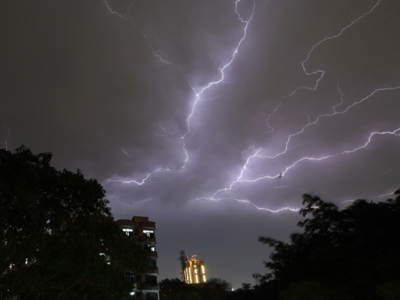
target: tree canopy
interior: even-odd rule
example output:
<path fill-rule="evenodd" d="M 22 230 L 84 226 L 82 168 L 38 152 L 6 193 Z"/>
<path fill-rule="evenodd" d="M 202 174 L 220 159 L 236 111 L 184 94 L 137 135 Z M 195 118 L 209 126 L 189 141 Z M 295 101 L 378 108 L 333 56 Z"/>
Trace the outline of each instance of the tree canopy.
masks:
<path fill-rule="evenodd" d="M 304 233 L 295 233 L 290 236 L 291 242 L 289 244 L 266 237 L 260 237 L 259 241 L 274 248 L 274 252 L 270 256 L 270 261 L 264 263 L 272 272 L 266 275 L 264 285 L 275 291 L 275 296 L 279 295 L 279 299 L 316 299 L 320 300 L 343 299 L 399 299 L 400 287 L 400 190 L 396 190 L 396 200 L 391 199 L 376 203 L 363 200 L 356 200 L 347 208 L 340 210 L 335 204 L 322 201 L 320 198 L 311 196 L 307 194 L 303 195 L 303 203 L 305 207 L 299 212 L 306 218 L 297 225 L 304 229 Z"/>
<path fill-rule="evenodd" d="M 161 299 L 166 300 L 223 300 L 231 289 L 232 285 L 228 282 L 220 277 L 216 278 L 212 277 L 208 279 L 207 283 L 193 284 L 187 284 L 179 279 L 178 278 L 172 279 L 165 279 L 160 282 L 160 295 Z"/>
<path fill-rule="evenodd" d="M 85 179 L 81 171 L 73 172 L 66 170 L 59 171 L 50 165 L 52 153 L 44 153 L 35 155 L 23 145 L 12 153 L 1 148 L 0 153 L 0 270 L 3 275 L 0 279 L 0 299 L 9 299 L 17 294 L 22 299 L 116 299 L 127 299 L 132 289 L 132 284 L 122 279 L 124 272 L 128 270 L 138 271 L 145 267 L 147 253 L 131 239 L 126 238 L 113 219 L 103 187 L 94 179 Z"/>

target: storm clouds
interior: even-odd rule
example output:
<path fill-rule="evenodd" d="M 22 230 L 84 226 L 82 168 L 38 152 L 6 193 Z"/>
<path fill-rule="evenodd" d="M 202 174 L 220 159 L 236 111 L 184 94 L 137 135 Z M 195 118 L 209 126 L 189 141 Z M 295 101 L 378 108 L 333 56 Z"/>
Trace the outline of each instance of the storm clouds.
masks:
<path fill-rule="evenodd" d="M 55 167 L 73 170 L 81 169 L 86 176 L 98 179 L 105 188 L 116 219 L 144 215 L 157 223 L 157 238 L 161 278 L 179 277 L 179 250 L 204 259 L 209 276 L 225 278 L 238 288 L 242 282 L 252 282 L 252 272 L 267 273 L 261 261 L 268 259 L 269 249 L 256 241 L 260 235 L 286 240 L 300 218 L 296 212 L 284 208 L 301 209 L 301 194 L 310 193 L 345 208 L 353 199 L 385 200 L 400 184 L 400 124 L 399 120 L 400 74 L 400 4 L 394 0 L 301 0 L 243 0 L 65 1 L 17 1 L 0 3 L 1 52 L 0 61 L 0 143 L 12 151 L 23 143 L 35 153 L 53 152 Z"/>

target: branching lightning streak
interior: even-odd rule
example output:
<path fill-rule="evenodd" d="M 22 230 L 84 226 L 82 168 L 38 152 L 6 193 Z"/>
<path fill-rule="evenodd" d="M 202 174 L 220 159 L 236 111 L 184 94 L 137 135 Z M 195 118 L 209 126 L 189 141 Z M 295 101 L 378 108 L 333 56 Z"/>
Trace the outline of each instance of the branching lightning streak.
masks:
<path fill-rule="evenodd" d="M 183 149 L 185 156 L 181 169 L 184 169 L 189 159 L 189 154 L 186 148 L 185 137 L 190 134 L 191 130 L 190 121 L 193 116 L 195 112 L 196 107 L 198 103 L 201 99 L 202 94 L 207 90 L 214 86 L 224 82 L 225 75 L 225 71 L 233 62 L 243 41 L 244 41 L 247 35 L 247 30 L 250 23 L 253 17 L 255 10 L 255 0 L 253 2 L 252 12 L 248 20 L 243 19 L 238 11 L 238 3 L 242 0 L 235 0 L 235 12 L 239 19 L 241 23 L 245 24 L 243 31 L 243 35 L 236 47 L 234 51 L 230 60 L 223 67 L 219 69 L 220 75 L 220 80 L 210 82 L 204 87 L 198 91 L 192 87 L 191 87 L 195 94 L 195 99 L 189 114 L 186 120 L 187 124 L 187 130 L 181 137 L 183 145 Z M 147 175 L 142 181 L 132 180 L 127 181 L 111 180 L 126 183 L 134 183 L 138 185 L 142 185 L 148 182 L 152 175 L 158 172 L 168 170 L 166 171 L 171 171 L 170 169 L 158 168 Z M 136 27 L 147 40 L 149 42 L 148 36 L 129 18 L 125 17 L 111 9 L 107 0 L 103 0 L 103 1 L 110 13 L 116 15 L 124 20 L 129 21 Z M 164 63 L 169 65 L 173 64 L 163 59 L 160 55 L 156 54 L 150 45 L 149 46 L 155 56 Z"/>
<path fill-rule="evenodd" d="M 109 4 L 107 0 L 103 0 L 103 2 L 107 8 L 110 13 L 115 15 L 124 20 L 127 21 L 131 22 L 132 25 L 139 30 L 139 31 L 146 40 L 147 40 L 149 48 L 150 48 L 154 56 L 159 59 L 162 63 L 169 65 L 173 65 L 174 63 L 166 61 L 167 60 L 163 59 L 161 55 L 157 54 L 155 50 L 151 47 L 149 38 L 138 25 L 135 24 L 131 18 L 124 17 L 124 16 L 117 12 L 112 9 Z M 127 10 L 128 12 L 130 8 L 133 4 Z"/>
<path fill-rule="evenodd" d="M 291 165 L 285 168 L 285 170 L 280 174 L 283 176 L 291 169 L 299 163 L 306 160 L 311 161 L 320 161 L 337 156 L 346 154 L 353 153 L 367 147 L 371 142 L 372 137 L 376 135 L 394 135 L 400 137 L 400 128 L 393 131 L 374 132 L 369 135 L 367 142 L 363 145 L 358 147 L 351 150 L 346 150 L 342 152 L 321 157 L 317 158 L 313 157 L 304 157 L 296 161 Z M 229 188 L 218 190 L 212 197 L 212 198 L 217 194 L 224 191 L 231 190 L 233 185 L 239 182 L 251 182 L 253 183 L 263 179 L 273 179 L 278 177 L 281 175 L 265 176 L 254 179 L 242 179 L 242 175 L 245 168 L 244 167 L 241 173 L 240 180 L 236 180 L 235 182 L 231 184 Z M 250 162 L 247 160 L 246 165 Z M 254 157 L 256 156 L 251 156 Z"/>
<path fill-rule="evenodd" d="M 344 103 L 343 94 L 338 87 L 338 89 L 341 95 L 339 103 L 332 107 L 333 113 L 329 114 L 319 115 L 312 123 L 309 119 L 307 124 L 299 131 L 288 136 L 285 146 L 285 149 L 281 152 L 268 156 L 257 155 L 261 148 L 254 154 L 247 159 L 240 173 L 239 177 L 226 188 L 216 191 L 211 197 L 199 199 L 204 199 L 216 201 L 221 199 L 216 199 L 216 196 L 220 193 L 232 190 L 232 187 L 236 184 L 242 182 L 249 182 L 253 183 L 263 179 L 270 179 L 279 178 L 287 173 L 291 169 L 299 163 L 305 160 L 314 161 L 319 161 L 340 155 L 349 153 L 353 153 L 368 146 L 371 141 L 371 138 L 375 135 L 389 134 L 399 136 L 398 132 L 400 128 L 390 132 L 373 132 L 369 137 L 367 142 L 363 145 L 352 150 L 347 150 L 339 153 L 318 158 L 310 157 L 304 157 L 298 160 L 288 167 L 280 174 L 272 176 L 265 176 L 254 179 L 243 179 L 243 173 L 252 158 L 268 158 L 272 159 L 285 154 L 288 150 L 289 144 L 292 138 L 304 132 L 306 128 L 316 124 L 321 118 L 330 117 L 337 115 L 343 115 L 353 107 L 365 101 L 378 92 L 383 91 L 396 90 L 400 88 L 400 86 L 395 87 L 377 89 L 367 96 L 349 106 L 344 111 L 339 111 L 336 109 Z M 269 121 L 272 116 L 275 115 L 281 106 L 284 98 L 288 98 L 294 96 L 297 91 L 302 90 L 306 90 L 315 91 L 318 87 L 319 83 L 323 78 L 325 74 L 325 70 L 317 70 L 312 72 L 308 72 L 305 66 L 315 49 L 325 41 L 335 39 L 339 37 L 348 29 L 373 11 L 380 4 L 380 0 L 378 0 L 376 4 L 368 11 L 346 26 L 342 28 L 338 34 L 331 36 L 327 36 L 312 46 L 305 59 L 301 63 L 303 71 L 307 76 L 320 74 L 313 87 L 303 86 L 295 89 L 289 94 L 281 97 L 279 103 L 272 112 L 267 116 L 266 125 L 269 130 L 261 134 L 261 136 L 273 132 L 274 128 L 270 125 Z M 255 147 L 257 139 L 250 148 L 242 152 L 242 153 L 249 151 Z M 249 200 L 246 200 L 229 198 L 233 200 L 245 202 Z"/>
<path fill-rule="evenodd" d="M 123 153 L 130 158 L 132 157 L 124 150 L 126 149 L 121 148 Z"/>
<path fill-rule="evenodd" d="M 273 213 L 279 213 L 285 211 L 297 212 L 301 209 L 299 208 L 295 208 L 285 207 L 275 210 L 267 208 L 260 207 L 256 205 L 251 201 L 246 199 L 228 198 L 215 199 L 207 198 L 203 197 L 205 198 L 197 198 L 196 200 L 200 201 L 201 200 L 209 200 L 217 202 L 218 201 L 228 200 L 232 200 L 243 203 L 248 203 L 255 207 L 255 208 L 259 210 L 266 211 Z"/>
<path fill-rule="evenodd" d="M 393 131 L 375 132 L 370 134 L 366 143 L 358 147 L 351 150 L 347 150 L 339 153 L 328 155 L 321 157 L 317 158 L 313 157 L 304 157 L 296 161 L 285 169 L 282 173 L 276 175 L 270 176 L 269 175 L 260 177 L 255 179 L 244 179 L 243 174 L 252 158 L 257 157 L 258 152 L 262 149 L 258 149 L 256 153 L 248 157 L 245 164 L 240 173 L 239 177 L 226 188 L 221 189 L 217 191 L 210 197 L 203 197 L 195 199 L 197 200 L 205 200 L 218 201 L 226 199 L 239 201 L 240 202 L 247 202 L 251 203 L 260 210 L 265 210 L 275 212 L 268 209 L 259 207 L 249 200 L 245 199 L 225 198 L 216 198 L 217 195 L 223 192 L 231 191 L 234 185 L 238 183 L 246 182 L 250 183 L 254 183 L 260 180 L 267 179 L 274 179 L 284 175 L 291 169 L 301 162 L 306 160 L 311 161 L 320 161 L 337 156 L 346 154 L 353 153 L 367 147 L 371 142 L 373 136 L 378 135 L 394 135 L 400 137 L 400 128 Z M 298 211 L 298 209 L 290 208 L 285 208 L 282 210 Z"/>
<path fill-rule="evenodd" d="M 330 40 L 335 39 L 341 36 L 344 32 L 366 16 L 373 12 L 375 8 L 379 5 L 381 0 L 378 0 L 376 4 L 368 11 L 346 26 L 342 28 L 338 34 L 331 36 L 327 36 L 312 46 L 307 56 L 301 63 L 302 68 L 304 73 L 308 76 L 319 74 L 320 75 L 316 81 L 314 87 L 309 87 L 305 86 L 299 87 L 294 90 L 290 93 L 286 95 L 281 97 L 279 103 L 275 108 L 272 113 L 269 114 L 267 118 L 266 124 L 269 131 L 262 134 L 264 135 L 270 133 L 274 131 L 274 129 L 269 123 L 270 118 L 278 111 L 282 104 L 284 98 L 288 98 L 294 96 L 295 93 L 300 90 L 306 90 L 315 91 L 318 87 L 319 83 L 323 78 L 325 74 L 325 70 L 319 70 L 311 72 L 307 72 L 305 65 L 309 60 L 311 55 L 317 47 L 326 41 Z"/>
<path fill-rule="evenodd" d="M 332 107 L 332 113 L 320 114 L 313 122 L 308 116 L 308 122 L 299 131 L 289 134 L 286 140 L 285 146 L 282 151 L 269 155 L 261 155 L 262 149 L 260 146 L 252 155 L 245 157 L 245 153 L 251 151 L 253 152 L 257 146 L 258 139 L 247 149 L 241 153 L 245 161 L 236 179 L 225 188 L 219 189 L 209 197 L 202 197 L 194 199 L 196 200 L 209 200 L 213 201 L 232 200 L 245 203 L 249 203 L 259 210 L 263 210 L 275 213 L 283 211 L 290 211 L 297 212 L 300 208 L 294 208 L 286 207 L 276 210 L 260 207 L 256 205 L 251 201 L 247 199 L 239 199 L 243 196 L 229 198 L 225 197 L 218 197 L 220 194 L 231 191 L 236 184 L 245 182 L 250 183 L 254 183 L 261 180 L 279 178 L 286 175 L 292 168 L 304 161 L 321 161 L 341 155 L 354 153 L 365 148 L 371 143 L 374 136 L 379 135 L 389 135 L 400 136 L 400 128 L 390 131 L 375 131 L 370 134 L 366 142 L 362 145 L 352 149 L 333 154 L 326 155 L 321 157 L 303 157 L 297 160 L 290 165 L 283 168 L 282 173 L 275 175 L 267 175 L 253 179 L 245 178 L 244 175 L 251 161 L 256 158 L 263 159 L 274 159 L 287 153 L 291 142 L 293 138 L 305 132 L 307 128 L 317 124 L 322 119 L 346 114 L 349 110 L 371 98 L 377 93 L 385 91 L 392 91 L 400 89 L 400 86 L 384 88 L 379 88 L 363 98 L 353 103 L 342 110 L 338 108 L 344 104 L 344 95 L 341 91 L 338 84 L 338 90 L 340 94 L 340 102 Z M 184 156 L 183 165 L 178 169 L 184 169 L 189 161 L 189 154 L 186 143 L 186 139 L 192 131 L 192 125 L 191 121 L 196 111 L 196 109 L 200 101 L 207 101 L 201 97 L 205 92 L 215 86 L 225 83 L 225 71 L 234 61 L 239 49 L 246 38 L 247 34 L 247 30 L 255 12 L 255 0 L 253 0 L 253 5 L 250 17 L 245 21 L 238 11 L 238 5 L 241 0 L 235 0 L 235 12 L 242 25 L 244 23 L 243 34 L 232 54 L 230 60 L 219 69 L 219 79 L 215 81 L 211 81 L 202 88 L 197 90 L 191 86 L 195 96 L 188 115 L 186 119 L 186 130 L 180 138 L 182 141 Z M 325 42 L 331 40 L 338 38 L 348 29 L 356 23 L 374 11 L 376 7 L 380 4 L 381 0 L 377 0 L 370 10 L 366 12 L 343 28 L 335 35 L 328 35 L 312 46 L 308 52 L 306 57 L 301 63 L 302 70 L 306 76 L 319 75 L 312 86 L 302 86 L 295 89 L 288 94 L 281 97 L 277 106 L 267 116 L 266 121 L 266 125 L 269 130 L 261 134 L 261 136 L 273 132 L 274 128 L 270 124 L 271 117 L 276 114 L 282 105 L 284 99 L 294 96 L 298 91 L 303 90 L 316 91 L 326 72 L 325 70 L 320 69 L 313 71 L 307 71 L 306 65 L 315 49 Z M 151 182 L 152 175 L 161 171 L 171 171 L 171 169 L 158 168 L 147 175 L 142 181 L 132 180 L 109 180 L 128 184 L 134 183 L 140 186 Z M 108 4 L 107 0 L 103 0 L 110 12 L 125 20 L 130 21 L 150 43 L 150 41 L 146 34 L 129 18 L 127 18 L 112 10 Z M 149 43 L 154 56 L 162 62 L 168 65 L 174 64 L 165 60 L 153 50 Z M 167 134 L 171 134 L 162 127 L 159 123 L 161 129 Z M 199 148 L 210 141 L 212 136 L 205 142 Z M 207 100 L 213 100 L 219 97 Z M 283 188 L 284 186 L 274 188 Z"/>
<path fill-rule="evenodd" d="M 400 89 L 400 86 L 395 86 L 397 87 L 381 88 L 377 89 L 365 97 L 358 101 L 357 101 L 350 105 L 344 110 L 340 112 L 335 109 L 343 102 L 343 97 L 341 97 L 341 102 L 331 108 L 334 110 L 334 113 L 328 114 L 320 115 L 312 122 L 309 121 L 301 130 L 295 133 L 289 135 L 287 140 L 286 143 L 285 148 L 283 151 L 270 156 L 257 156 L 260 158 L 275 158 L 284 154 L 288 151 L 288 147 L 290 142 L 293 137 L 298 135 L 305 132 L 304 131 L 304 130 L 309 127 L 318 123 L 318 122 L 321 118 L 332 117 L 336 115 L 341 115 L 346 113 L 352 108 L 359 104 L 360 104 L 369 99 L 377 93 L 383 91 L 391 91 L 395 90 Z"/>
<path fill-rule="evenodd" d="M 187 130 L 181 137 L 183 144 L 183 149 L 186 157 L 183 164 L 182 169 L 185 168 L 186 164 L 189 159 L 189 155 L 186 146 L 185 140 L 186 136 L 191 133 L 190 121 L 194 114 L 196 107 L 198 103 L 201 99 L 202 94 L 213 86 L 217 85 L 224 82 L 225 74 L 224 72 L 233 62 L 243 41 L 246 39 L 248 27 L 253 17 L 255 10 L 255 0 L 253 2 L 252 13 L 247 21 L 243 19 L 238 11 L 238 3 L 242 0 L 235 0 L 235 12 L 239 19 L 241 23 L 245 24 L 243 31 L 243 35 L 236 47 L 234 51 L 230 60 L 223 67 L 219 69 L 220 73 L 220 80 L 210 82 L 198 92 L 192 87 L 195 94 L 195 98 L 194 103 L 190 112 L 186 120 L 187 124 Z"/>
<path fill-rule="evenodd" d="M 108 179 L 108 181 L 113 182 L 117 182 L 127 184 L 134 183 L 140 186 L 150 182 L 151 180 L 152 175 L 158 172 L 163 171 L 172 171 L 171 169 L 159 168 L 158 168 L 147 175 L 142 181 L 132 180 L 124 180 Z"/>
<path fill-rule="evenodd" d="M 162 137 L 173 135 L 175 133 L 167 131 L 161 124 L 160 122 L 159 125 L 159 126 L 165 134 L 163 135 L 155 133 L 153 133 L 157 136 Z"/>
<path fill-rule="evenodd" d="M 216 192 L 209 198 L 202 197 L 200 198 L 195 199 L 198 200 L 204 199 L 211 200 L 215 200 L 213 201 L 219 200 L 223 200 L 221 199 L 215 199 L 215 197 L 218 193 L 226 191 L 232 190 L 232 187 L 237 183 L 243 181 L 243 174 L 245 171 L 251 159 L 256 156 L 261 149 L 260 147 L 255 153 L 247 158 L 245 163 L 239 175 L 236 180 L 231 183 L 229 187 L 222 189 L 221 189 Z M 247 201 L 249 200 L 239 200 L 243 202 Z"/>
<path fill-rule="evenodd" d="M 344 114 L 353 107 L 367 100 L 378 92 L 383 91 L 396 90 L 400 88 L 400 86 L 396 87 L 386 88 L 381 88 L 374 91 L 372 93 L 360 100 L 355 102 L 342 111 L 337 110 L 338 107 L 343 104 L 343 94 L 338 87 L 338 89 L 341 95 L 339 103 L 332 107 L 333 113 L 318 116 L 313 122 L 309 121 L 301 130 L 288 136 L 285 146 L 285 149 L 281 152 L 268 156 L 257 155 L 261 148 L 254 154 L 247 159 L 242 169 L 238 178 L 230 184 L 228 188 L 221 189 L 214 193 L 211 197 L 202 199 L 217 201 L 216 196 L 220 193 L 232 190 L 232 187 L 236 184 L 242 182 L 249 182 L 253 183 L 263 179 L 273 179 L 283 176 L 291 169 L 299 163 L 305 160 L 315 161 L 319 161 L 340 155 L 349 153 L 353 153 L 368 146 L 371 141 L 371 138 L 375 135 L 389 134 L 399 136 L 398 132 L 400 128 L 391 132 L 373 132 L 369 137 L 367 142 L 363 145 L 352 150 L 347 150 L 339 153 L 318 158 L 310 157 L 304 157 L 298 160 L 288 167 L 280 174 L 272 176 L 265 176 L 254 179 L 243 179 L 243 173 L 252 158 L 275 158 L 284 154 L 288 151 L 289 143 L 294 136 L 304 133 L 304 130 L 308 127 L 317 124 L 321 118 Z M 314 91 L 318 88 L 318 85 L 326 72 L 322 70 L 318 70 L 313 72 L 306 72 L 305 64 L 309 59 L 313 51 L 321 44 L 326 41 L 340 37 L 344 31 L 373 11 L 380 2 L 380 0 L 378 2 L 368 11 L 345 27 L 336 35 L 326 37 L 314 45 L 313 45 L 306 58 L 301 64 L 304 72 L 307 76 L 316 74 L 320 74 L 319 78 L 316 81 L 314 87 L 300 87 L 296 89 L 291 93 L 282 97 L 279 104 L 267 118 L 267 126 L 270 130 L 264 134 L 269 133 L 274 131 L 274 129 L 269 123 L 270 117 L 276 113 L 282 104 L 282 99 L 293 96 L 299 90 L 304 89 Z M 252 146 L 243 152 L 248 151 L 255 147 L 256 142 L 254 142 Z M 241 201 L 247 201 L 249 200 L 239 200 Z M 239 199 L 234 199 L 238 201 Z"/>

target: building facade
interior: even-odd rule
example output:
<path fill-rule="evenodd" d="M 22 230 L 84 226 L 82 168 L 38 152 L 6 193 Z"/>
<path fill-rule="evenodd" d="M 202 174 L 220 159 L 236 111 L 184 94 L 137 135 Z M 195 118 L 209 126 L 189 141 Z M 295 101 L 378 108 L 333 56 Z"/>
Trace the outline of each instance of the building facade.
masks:
<path fill-rule="evenodd" d="M 204 261 L 200 259 L 198 259 L 193 256 L 191 259 L 187 259 L 185 262 L 185 266 L 183 270 L 182 269 L 184 281 L 188 284 L 196 284 L 207 283 L 207 278 L 205 266 Z"/>
<path fill-rule="evenodd" d="M 125 277 L 126 280 L 131 281 L 134 287 L 134 291 L 135 299 L 146 300 L 159 300 L 159 290 L 158 277 L 159 271 L 157 262 L 158 256 L 156 249 L 156 238 L 155 234 L 156 226 L 155 222 L 149 221 L 148 217 L 133 216 L 132 220 L 120 220 L 116 221 L 117 225 L 124 231 L 126 235 L 134 239 L 138 243 L 142 244 L 146 250 L 150 253 L 150 258 L 147 265 L 147 269 L 142 274 L 135 274 L 132 272 L 126 272 Z"/>

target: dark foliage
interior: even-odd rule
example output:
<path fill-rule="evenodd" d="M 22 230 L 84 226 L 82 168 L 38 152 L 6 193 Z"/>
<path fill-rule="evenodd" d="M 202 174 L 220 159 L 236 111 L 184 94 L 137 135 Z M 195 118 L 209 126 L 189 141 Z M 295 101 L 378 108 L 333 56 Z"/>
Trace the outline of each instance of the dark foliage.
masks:
<path fill-rule="evenodd" d="M 223 300 L 231 288 L 231 284 L 225 280 L 218 278 L 209 278 L 208 282 L 200 284 L 187 284 L 177 278 L 173 279 L 165 279 L 160 282 L 160 298 L 163 300 Z"/>
<path fill-rule="evenodd" d="M 303 195 L 303 203 L 305 207 L 300 212 L 306 219 L 297 225 L 305 229 L 303 233 L 295 233 L 291 235 L 291 243 L 287 244 L 270 238 L 260 237 L 259 241 L 276 249 L 270 256 L 271 261 L 264 263 L 272 272 L 265 277 L 265 282 L 260 285 L 268 289 L 271 295 L 275 293 L 275 298 L 279 293 L 279 299 L 283 300 L 296 299 L 316 299 L 320 300 L 347 299 L 400 299 L 400 189 L 395 194 L 397 198 L 378 203 L 368 202 L 364 200 L 356 200 L 348 207 L 340 211 L 335 204 L 323 202 L 320 198 L 307 195 Z"/>
<path fill-rule="evenodd" d="M 0 270 L 3 275 L 0 279 L 0 299 L 9 299 L 17 294 L 22 299 L 127 299 L 132 288 L 131 284 L 123 280 L 123 273 L 127 270 L 138 270 L 144 267 L 148 254 L 131 240 L 127 238 L 113 221 L 103 187 L 94 179 L 86 179 L 79 170 L 75 173 L 65 170 L 59 171 L 49 165 L 52 157 L 50 153 L 33 154 L 30 150 L 22 146 L 13 153 L 2 149 L 0 155 Z"/>

